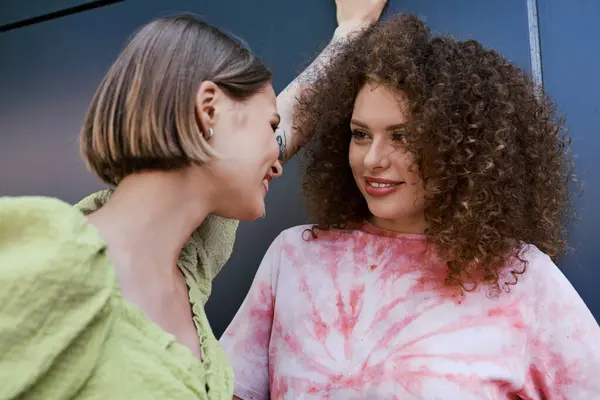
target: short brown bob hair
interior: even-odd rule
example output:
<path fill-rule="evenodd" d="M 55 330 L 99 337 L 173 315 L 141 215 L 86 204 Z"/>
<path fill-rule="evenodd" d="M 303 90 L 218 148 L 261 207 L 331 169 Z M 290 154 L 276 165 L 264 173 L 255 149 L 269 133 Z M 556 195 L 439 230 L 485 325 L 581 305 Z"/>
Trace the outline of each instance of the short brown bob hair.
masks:
<path fill-rule="evenodd" d="M 234 99 L 243 100 L 260 90 L 271 80 L 272 74 L 255 55 L 227 34 L 195 16 L 186 14 L 159 18 L 142 27 L 127 44 L 109 70 L 96 91 L 84 121 L 81 133 L 80 147 L 87 166 L 107 184 L 115 185 L 127 175 L 145 170 L 166 170 L 180 168 L 190 164 L 205 162 L 216 155 L 204 138 L 195 109 L 195 96 L 202 81 L 212 81 Z"/>

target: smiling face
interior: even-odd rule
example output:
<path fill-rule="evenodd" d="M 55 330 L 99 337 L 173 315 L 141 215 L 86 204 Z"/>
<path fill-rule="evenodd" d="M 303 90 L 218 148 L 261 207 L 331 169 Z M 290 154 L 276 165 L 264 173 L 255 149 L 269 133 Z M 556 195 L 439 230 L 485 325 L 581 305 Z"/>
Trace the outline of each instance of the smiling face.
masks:
<path fill-rule="evenodd" d="M 383 85 L 368 83 L 358 93 L 354 106 L 351 123 L 352 134 L 349 152 L 349 161 L 356 184 L 366 200 L 372 216 L 372 222 L 381 228 L 407 233 L 423 233 L 425 229 L 423 185 L 412 154 L 406 150 L 405 126 L 408 121 L 408 100 L 403 93 L 394 91 Z"/>
<path fill-rule="evenodd" d="M 208 176 L 215 206 L 214 213 L 222 217 L 247 221 L 262 217 L 265 212 L 265 199 L 271 179 L 281 175 L 282 167 L 278 160 L 279 151 L 274 132 L 281 119 L 277 111 L 275 92 L 270 84 L 243 101 L 234 100 L 213 84 L 207 83 L 202 85 L 198 97 L 198 105 L 205 132 L 212 130 L 213 135 L 207 140 L 218 155 L 203 167 L 210 172 Z"/>

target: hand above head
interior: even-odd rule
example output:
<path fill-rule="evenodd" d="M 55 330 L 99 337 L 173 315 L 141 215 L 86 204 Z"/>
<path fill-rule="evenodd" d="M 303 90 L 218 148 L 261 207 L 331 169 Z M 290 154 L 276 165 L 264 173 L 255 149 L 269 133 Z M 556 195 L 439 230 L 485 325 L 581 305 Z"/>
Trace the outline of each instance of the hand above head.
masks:
<path fill-rule="evenodd" d="M 294 107 L 298 104 L 298 99 L 306 88 L 311 88 L 315 79 L 328 65 L 330 59 L 335 53 L 335 44 L 339 39 L 343 41 L 363 29 L 377 23 L 385 7 L 387 0 L 335 0 L 338 26 L 331 41 L 331 46 L 327 46 L 308 68 L 286 87 L 277 98 L 277 105 L 281 119 L 276 135 L 276 139 L 280 150 L 280 160 L 282 164 L 291 158 L 310 137 L 308 136 L 299 138 L 295 136 L 296 132 L 293 122 Z"/>
<path fill-rule="evenodd" d="M 342 31 L 344 33 L 348 33 L 365 28 L 376 23 L 379 19 L 388 0 L 335 0 L 336 6 L 336 13 L 338 25 L 338 31 Z"/>

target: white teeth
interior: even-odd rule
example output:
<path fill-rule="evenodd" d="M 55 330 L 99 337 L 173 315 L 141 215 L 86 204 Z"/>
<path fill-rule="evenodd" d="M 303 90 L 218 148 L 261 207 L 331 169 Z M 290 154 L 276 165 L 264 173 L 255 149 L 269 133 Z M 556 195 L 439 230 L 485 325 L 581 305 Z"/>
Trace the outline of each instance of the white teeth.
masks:
<path fill-rule="evenodd" d="M 387 183 L 371 182 L 367 182 L 370 186 L 378 188 L 383 187 L 391 187 L 399 185 L 396 183 Z"/>
<path fill-rule="evenodd" d="M 264 179 L 263 182 L 263 184 L 266 190 L 268 191 L 269 187 L 269 181 L 266 179 Z"/>

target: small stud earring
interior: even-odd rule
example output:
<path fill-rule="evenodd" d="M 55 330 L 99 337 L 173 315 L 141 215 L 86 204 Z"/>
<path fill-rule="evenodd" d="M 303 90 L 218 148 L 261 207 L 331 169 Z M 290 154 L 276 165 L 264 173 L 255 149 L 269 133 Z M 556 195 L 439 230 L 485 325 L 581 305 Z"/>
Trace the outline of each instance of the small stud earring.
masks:
<path fill-rule="evenodd" d="M 213 138 L 212 137 L 214 133 L 214 132 L 213 128 L 209 128 L 208 133 L 208 137 L 207 139 Z"/>

